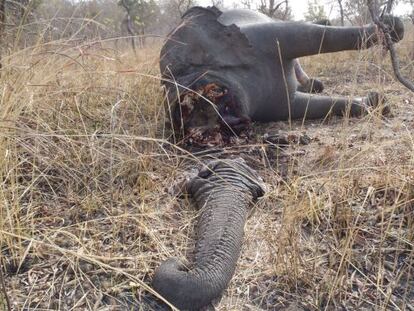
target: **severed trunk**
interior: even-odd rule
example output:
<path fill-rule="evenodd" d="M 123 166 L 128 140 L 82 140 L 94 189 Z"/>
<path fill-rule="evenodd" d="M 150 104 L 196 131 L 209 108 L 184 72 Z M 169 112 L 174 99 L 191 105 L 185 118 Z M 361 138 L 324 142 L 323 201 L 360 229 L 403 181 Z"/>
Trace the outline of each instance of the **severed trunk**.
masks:
<path fill-rule="evenodd" d="M 207 167 L 199 172 L 198 176 L 189 182 L 187 189 L 192 196 L 197 207 L 201 209 L 201 214 L 199 218 L 197 232 L 198 240 L 196 244 L 194 266 L 188 270 L 183 264 L 173 258 L 162 263 L 155 273 L 153 284 L 155 290 L 176 307 L 182 310 L 197 310 L 207 305 L 214 299 L 219 297 L 225 289 L 233 276 L 242 245 L 245 222 L 249 207 L 253 201 L 265 192 L 257 173 L 241 162 L 241 160 L 219 160 L 210 162 Z"/>

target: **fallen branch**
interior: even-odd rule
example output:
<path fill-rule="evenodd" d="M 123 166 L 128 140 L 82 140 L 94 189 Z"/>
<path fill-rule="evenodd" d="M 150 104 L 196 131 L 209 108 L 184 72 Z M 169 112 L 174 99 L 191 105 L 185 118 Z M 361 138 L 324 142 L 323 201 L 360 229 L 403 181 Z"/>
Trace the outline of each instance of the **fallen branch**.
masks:
<path fill-rule="evenodd" d="M 377 14 L 375 10 L 375 0 L 367 0 L 367 5 L 373 21 L 377 26 L 379 30 L 383 32 L 385 40 L 386 48 L 390 51 L 390 55 L 393 69 L 395 75 L 398 81 L 414 93 L 414 83 L 409 80 L 402 75 L 399 66 L 399 59 L 393 42 L 390 34 L 390 30 L 388 28 L 380 19 Z"/>

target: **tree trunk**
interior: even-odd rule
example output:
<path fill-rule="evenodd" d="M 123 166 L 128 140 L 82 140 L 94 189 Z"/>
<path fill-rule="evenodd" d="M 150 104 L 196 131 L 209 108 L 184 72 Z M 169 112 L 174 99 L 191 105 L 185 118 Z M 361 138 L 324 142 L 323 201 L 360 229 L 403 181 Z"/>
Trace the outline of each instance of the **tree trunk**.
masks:
<path fill-rule="evenodd" d="M 140 49 L 143 49 L 145 46 L 146 45 L 145 30 L 146 29 L 142 28 L 139 31 L 139 45 Z"/>
<path fill-rule="evenodd" d="M 121 1 L 121 3 L 120 3 L 125 10 L 126 11 L 126 15 L 125 20 L 128 33 L 131 38 L 131 43 L 135 56 L 136 54 L 135 34 L 133 27 L 131 17 L 131 7 L 128 6 L 125 2 L 126 1 Z"/>
<path fill-rule="evenodd" d="M 412 11 L 410 17 L 413 24 L 414 24 L 414 0 L 410 0 L 411 8 L 412 6 Z"/>
<path fill-rule="evenodd" d="M 344 12 L 342 2 L 342 0 L 338 0 L 339 7 L 340 9 L 341 25 L 342 26 L 344 26 Z"/>
<path fill-rule="evenodd" d="M 414 60 L 414 44 L 413 42 L 413 46 L 411 50 L 410 57 L 411 55 L 411 60 Z M 413 11 L 411 15 L 410 16 L 413 26 L 414 24 L 414 8 L 413 6 Z"/>
<path fill-rule="evenodd" d="M 131 17 L 129 11 L 127 11 L 126 19 L 126 23 L 128 34 L 129 34 L 131 38 L 131 42 L 132 48 L 134 52 L 135 55 L 136 53 L 135 35 L 133 28 L 131 20 Z"/>
<path fill-rule="evenodd" d="M 288 0 L 286 0 L 285 3 L 285 11 L 283 20 L 286 20 L 288 16 L 289 10 L 289 4 Z"/>
<path fill-rule="evenodd" d="M 5 39 L 5 29 L 6 17 L 6 13 L 5 4 L 6 0 L 0 0 L 0 70 L 3 66 L 2 59 L 5 42 L 4 37 Z"/>

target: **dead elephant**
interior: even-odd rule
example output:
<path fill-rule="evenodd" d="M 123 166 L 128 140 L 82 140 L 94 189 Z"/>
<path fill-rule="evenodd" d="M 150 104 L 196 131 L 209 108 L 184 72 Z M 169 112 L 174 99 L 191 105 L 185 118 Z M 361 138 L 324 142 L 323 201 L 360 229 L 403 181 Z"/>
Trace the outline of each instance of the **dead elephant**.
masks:
<path fill-rule="evenodd" d="M 312 95 L 298 91 L 297 58 L 303 56 L 369 47 L 379 41 L 374 24 L 361 27 L 334 27 L 295 22 L 277 22 L 259 13 L 243 10 L 234 10 L 222 12 L 215 8 L 194 7 L 184 14 L 182 23 L 170 35 L 161 52 L 161 70 L 168 95 L 171 120 L 175 129 L 183 132 L 187 137 L 204 142 L 214 136 L 221 135 L 220 143 L 227 137 L 242 132 L 252 120 L 263 122 L 302 118 L 323 118 L 331 111 L 335 114 L 342 115 L 347 111 L 352 115 L 362 114 L 369 105 L 377 105 L 378 96 L 370 96 L 350 101 L 346 98 Z M 180 309 L 196 310 L 206 305 L 226 288 L 234 272 L 242 241 L 244 222 L 248 205 L 264 192 L 257 173 L 238 161 L 213 161 L 188 184 L 188 189 L 198 207 L 202 209 L 198 227 L 198 240 L 196 246 L 194 266 L 188 270 L 175 259 L 166 260 L 155 272 L 153 287 L 164 297 Z M 402 22 L 397 18 L 386 16 L 383 21 L 391 27 L 394 41 L 399 41 L 403 36 L 404 30 Z"/>
<path fill-rule="evenodd" d="M 226 137 L 240 133 L 253 121 L 265 122 L 292 119 L 308 119 L 323 118 L 329 113 L 341 115 L 348 111 L 351 116 L 358 115 L 364 112 L 367 106 L 376 106 L 378 102 L 376 95 L 351 99 L 340 97 L 318 96 L 298 91 L 298 79 L 303 86 L 308 81 L 298 69 L 297 58 L 316 54 L 359 49 L 372 46 L 379 41 L 375 25 L 371 24 L 360 27 L 338 27 L 312 24 L 308 23 L 275 21 L 262 14 L 247 10 L 231 10 L 222 12 L 215 8 L 194 7 L 184 14 L 182 23 L 171 33 L 161 52 L 160 68 L 164 79 L 163 83 L 168 93 L 169 111 L 171 121 L 176 132 L 180 132 L 196 141 L 202 142 L 219 135 L 221 139 L 214 139 L 220 143 L 225 141 Z M 400 19 L 385 15 L 384 22 L 391 27 L 393 41 L 400 41 L 404 33 L 404 26 Z"/>

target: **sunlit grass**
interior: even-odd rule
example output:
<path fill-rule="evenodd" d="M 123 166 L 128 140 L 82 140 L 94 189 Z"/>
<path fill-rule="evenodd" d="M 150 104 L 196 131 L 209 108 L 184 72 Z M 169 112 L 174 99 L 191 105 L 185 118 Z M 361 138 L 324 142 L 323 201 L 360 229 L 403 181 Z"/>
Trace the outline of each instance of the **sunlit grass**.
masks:
<path fill-rule="evenodd" d="M 73 46 L 58 42 L 54 44 L 40 44 L 4 57 L 0 83 L 1 96 L 0 111 L 1 140 L 0 149 L 0 239 L 7 294 L 16 309 L 104 310 L 108 305 L 123 310 L 122 304 L 143 306 L 154 269 L 162 260 L 171 256 L 191 258 L 193 227 L 197 214 L 186 199 L 180 199 L 173 186 L 197 160 L 168 140 L 158 66 L 159 45 L 139 50 L 136 56 L 128 50 L 116 51 L 110 42 Z M 379 50 L 311 57 L 303 61 L 304 68 L 313 76 L 319 76 L 326 83 L 326 93 L 360 97 L 372 89 L 384 92 L 392 105 L 395 117 L 383 120 L 376 111 L 359 119 L 341 119 L 307 122 L 294 122 L 292 131 L 305 131 L 313 139 L 309 145 L 292 145 L 274 156 L 259 140 L 251 154 L 243 150 L 248 161 L 265 178 L 269 191 L 252 211 L 246 225 L 245 243 L 236 273 L 216 310 L 273 310 L 296 306 L 312 310 L 337 309 L 407 310 L 414 307 L 413 260 L 414 223 L 413 219 L 414 103 L 412 95 L 393 80 L 388 61 L 381 60 Z M 404 73 L 412 77 L 413 65 L 409 60 L 410 36 L 400 46 Z M 257 134 L 288 128 L 286 121 L 256 129 Z M 5 300 L 0 294 L 0 305 Z"/>

